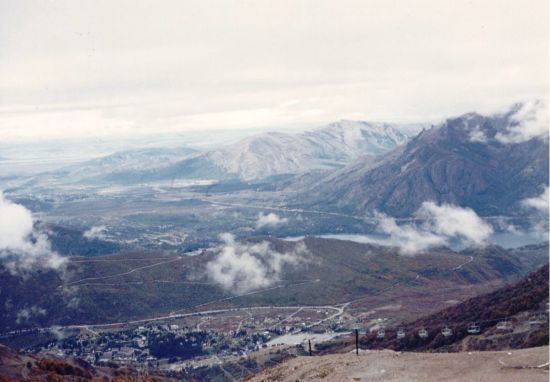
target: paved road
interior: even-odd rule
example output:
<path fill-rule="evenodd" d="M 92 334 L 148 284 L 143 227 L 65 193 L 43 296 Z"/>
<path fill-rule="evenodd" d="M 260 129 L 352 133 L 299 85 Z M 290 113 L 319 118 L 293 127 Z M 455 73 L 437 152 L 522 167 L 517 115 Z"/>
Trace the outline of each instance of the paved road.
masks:
<path fill-rule="evenodd" d="M 146 323 L 170 319 L 182 318 L 196 316 L 200 316 L 232 312 L 248 312 L 256 310 L 273 310 L 290 309 L 294 310 L 299 309 L 316 309 L 314 310 L 326 309 L 335 310 L 334 314 L 308 326 L 309 327 L 316 326 L 325 321 L 336 317 L 342 314 L 349 303 L 339 305 L 314 305 L 310 306 L 306 305 L 298 306 L 257 306 L 207 310 L 187 313 L 171 314 L 150 318 L 117 322 L 94 324 L 86 324 L 60 325 L 50 327 L 30 329 L 8 332 L 1 334 L 0 338 L 3 338 L 18 334 L 29 333 L 36 331 L 41 332 L 46 332 L 51 330 L 70 329 L 81 329 L 90 330 L 93 328 L 105 328 Z"/>

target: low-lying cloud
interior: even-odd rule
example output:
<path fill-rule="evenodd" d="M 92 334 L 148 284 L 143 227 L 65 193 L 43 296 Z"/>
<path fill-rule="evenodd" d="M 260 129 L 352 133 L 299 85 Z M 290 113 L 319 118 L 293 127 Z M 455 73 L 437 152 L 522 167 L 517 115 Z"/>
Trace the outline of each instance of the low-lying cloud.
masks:
<path fill-rule="evenodd" d="M 539 239 L 540 241 L 548 240 L 549 224 L 550 196 L 549 187 L 545 186 L 543 191 L 540 195 L 524 199 L 521 202 L 522 207 L 530 211 L 536 210 L 530 215 L 529 224 L 527 228 L 519 229 L 515 228 L 515 230 Z"/>
<path fill-rule="evenodd" d="M 89 229 L 83 233 L 83 236 L 88 239 L 92 240 L 94 239 L 98 239 L 102 240 L 106 238 L 105 233 L 107 229 L 108 228 L 104 225 L 100 225 L 102 226 L 94 226 Z"/>
<path fill-rule="evenodd" d="M 27 269 L 36 266 L 57 269 L 64 265 L 65 259 L 52 250 L 50 243 L 46 234 L 36 229 L 31 211 L 21 205 L 7 200 L 0 191 L 0 259 L 4 260 L 10 270 L 15 271 L 19 269 Z"/>
<path fill-rule="evenodd" d="M 527 141 L 534 138 L 548 139 L 549 130 L 548 129 L 549 124 L 548 117 L 548 107 L 547 102 L 539 100 L 524 103 L 512 117 L 512 123 L 508 128 L 506 132 L 500 132 L 496 134 L 495 138 L 502 143 L 519 143 Z"/>
<path fill-rule="evenodd" d="M 483 131 L 481 130 L 479 126 L 476 126 L 475 128 L 470 131 L 469 137 L 470 141 L 475 142 L 486 143 L 488 139 L 487 138 Z"/>
<path fill-rule="evenodd" d="M 447 204 L 438 205 L 433 202 L 424 202 L 416 214 L 422 223 L 416 225 L 412 224 L 398 225 L 395 219 L 383 214 L 377 214 L 379 221 L 378 226 L 379 230 L 389 235 L 393 245 L 398 246 L 402 254 L 414 254 L 423 252 L 431 248 L 450 244 L 453 240 L 458 240 L 465 245 L 479 246 L 484 244 L 493 232 L 492 226 L 481 219 L 471 208 L 463 208 Z"/>
<path fill-rule="evenodd" d="M 258 218 L 256 224 L 256 228 L 271 227 L 276 227 L 287 223 L 288 219 L 287 218 L 283 218 L 274 213 L 269 213 L 264 215 L 263 213 L 259 213 Z"/>
<path fill-rule="evenodd" d="M 522 200 L 522 204 L 526 207 L 530 207 L 546 213 L 550 212 L 549 211 L 550 195 L 548 186 L 545 186 L 544 191 L 540 195 Z"/>
<path fill-rule="evenodd" d="M 272 249 L 269 242 L 265 241 L 258 243 L 237 242 L 233 235 L 227 233 L 220 236 L 224 243 L 215 258 L 206 264 L 207 277 L 225 289 L 239 294 L 272 286 L 280 279 L 284 266 L 297 266 L 304 261 L 308 251 L 304 243 L 298 243 L 292 251 L 284 253 L 279 252 Z"/>

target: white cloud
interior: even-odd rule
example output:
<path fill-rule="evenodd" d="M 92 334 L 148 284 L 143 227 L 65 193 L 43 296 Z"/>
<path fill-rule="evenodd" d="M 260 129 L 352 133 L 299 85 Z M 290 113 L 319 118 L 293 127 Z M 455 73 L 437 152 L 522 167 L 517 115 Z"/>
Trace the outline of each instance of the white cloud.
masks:
<path fill-rule="evenodd" d="M 492 227 L 484 221 L 472 210 L 468 208 L 463 208 L 447 204 L 439 205 L 432 202 L 424 202 L 416 214 L 423 223 L 416 225 L 410 224 L 398 225 L 395 219 L 382 214 L 377 214 L 379 221 L 378 227 L 383 232 L 390 235 L 391 244 L 398 246 L 402 254 L 413 254 L 423 252 L 434 247 L 447 245 L 453 240 L 458 240 L 467 245 L 483 245 L 493 232 Z"/>
<path fill-rule="evenodd" d="M 534 138 L 548 139 L 549 130 L 548 109 L 548 105 L 547 101 L 538 100 L 523 103 L 519 109 L 514 114 L 511 119 L 512 123 L 505 133 L 500 132 L 496 134 L 495 138 L 502 143 L 519 143 L 527 141 Z"/>
<path fill-rule="evenodd" d="M 32 213 L 22 205 L 14 203 L 6 199 L 0 191 L 0 259 L 5 259 L 9 267 L 12 271 L 38 266 L 57 269 L 64 265 L 66 260 L 52 250 L 47 235 L 35 229 Z"/>
<path fill-rule="evenodd" d="M 511 237 L 516 237 L 520 239 L 528 239 L 532 241 L 540 241 L 538 242 L 548 241 L 549 229 L 549 201 L 550 195 L 548 186 L 545 186 L 543 192 L 537 196 L 523 199 L 520 203 L 521 207 L 530 212 L 529 214 L 520 225 L 516 225 L 508 219 L 503 218 L 492 222 L 496 228 L 511 234 Z"/>
<path fill-rule="evenodd" d="M 226 233 L 219 237 L 225 242 L 214 259 L 206 264 L 207 277 L 225 289 L 238 293 L 244 293 L 254 290 L 268 287 L 280 280 L 284 265 L 296 266 L 304 261 L 304 257 L 308 252 L 304 244 L 300 243 L 289 253 L 281 253 L 272 249 L 269 242 L 264 241 L 260 243 L 246 243 L 236 242 L 231 234 Z"/>
<path fill-rule="evenodd" d="M 273 213 L 269 213 L 264 215 L 263 213 L 259 213 L 258 218 L 256 224 L 256 228 L 269 227 L 276 227 L 287 223 L 289 219 L 279 217 L 277 214 Z"/>
<path fill-rule="evenodd" d="M 542 241 L 548 240 L 549 230 L 549 212 L 550 196 L 549 187 L 545 186 L 544 190 L 540 195 L 522 200 L 521 204 L 524 208 L 537 210 L 539 212 L 534 215 L 530 221 L 529 220 L 530 225 L 525 233 L 537 238 Z"/>
<path fill-rule="evenodd" d="M 527 207 L 531 207 L 543 212 L 548 213 L 549 211 L 549 203 L 550 197 L 549 188 L 550 187 L 546 186 L 543 192 L 539 195 L 535 197 L 529 198 L 522 200 L 522 204 Z"/>
<path fill-rule="evenodd" d="M 378 226 L 381 231 L 389 235 L 391 240 L 391 244 L 398 246 L 403 254 L 413 254 L 425 251 L 430 248 L 443 245 L 448 242 L 445 238 L 430 232 L 418 229 L 411 225 L 399 226 L 394 219 L 382 214 L 378 214 L 379 222 Z"/>
<path fill-rule="evenodd" d="M 471 244 L 478 245 L 482 245 L 493 232 L 492 227 L 482 219 L 471 208 L 463 208 L 447 204 L 443 204 L 439 206 L 433 202 L 424 202 L 418 212 L 419 216 L 424 216 L 428 219 L 425 224 L 425 229 L 450 238 L 457 237 Z"/>
<path fill-rule="evenodd" d="M 108 228 L 104 225 L 100 225 L 102 226 L 94 226 L 84 232 L 83 235 L 85 238 L 93 240 L 94 239 L 98 239 L 102 240 L 106 238 L 105 233 L 107 229 Z"/>
<path fill-rule="evenodd" d="M 484 133 L 479 127 L 480 126 L 476 126 L 475 128 L 471 130 L 469 135 L 470 141 L 475 142 L 479 142 L 483 143 L 487 142 L 487 138 Z"/>

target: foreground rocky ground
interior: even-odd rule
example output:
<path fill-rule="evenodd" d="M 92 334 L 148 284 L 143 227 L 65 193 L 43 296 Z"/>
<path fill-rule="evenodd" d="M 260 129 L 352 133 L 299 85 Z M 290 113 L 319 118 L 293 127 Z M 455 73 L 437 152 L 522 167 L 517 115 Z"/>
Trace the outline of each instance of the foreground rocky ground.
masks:
<path fill-rule="evenodd" d="M 330 381 L 390 381 L 394 382 L 465 381 L 501 382 L 532 381 L 548 381 L 549 375 L 548 367 L 549 357 L 549 346 L 528 349 L 488 352 L 436 353 L 397 352 L 388 350 L 376 351 L 361 351 L 358 357 L 354 352 L 351 353 L 309 357 L 298 357 L 266 370 L 248 380 L 261 382 L 276 381 L 301 382 L 325 380 Z"/>

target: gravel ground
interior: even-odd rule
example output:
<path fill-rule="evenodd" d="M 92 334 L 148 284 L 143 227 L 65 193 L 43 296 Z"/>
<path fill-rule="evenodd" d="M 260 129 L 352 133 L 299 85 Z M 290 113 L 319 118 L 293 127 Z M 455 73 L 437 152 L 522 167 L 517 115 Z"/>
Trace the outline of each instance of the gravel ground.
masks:
<path fill-rule="evenodd" d="M 386 381 L 405 382 L 420 381 L 424 382 L 435 381 L 503 382 L 532 381 L 548 381 L 549 375 L 548 370 L 549 348 L 546 346 L 528 349 L 492 352 L 434 353 L 403 353 L 391 351 L 362 351 L 358 356 L 353 353 L 311 357 L 298 357 L 254 376 L 250 381 L 279 381 L 300 382 L 324 380 L 329 381 Z"/>

